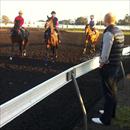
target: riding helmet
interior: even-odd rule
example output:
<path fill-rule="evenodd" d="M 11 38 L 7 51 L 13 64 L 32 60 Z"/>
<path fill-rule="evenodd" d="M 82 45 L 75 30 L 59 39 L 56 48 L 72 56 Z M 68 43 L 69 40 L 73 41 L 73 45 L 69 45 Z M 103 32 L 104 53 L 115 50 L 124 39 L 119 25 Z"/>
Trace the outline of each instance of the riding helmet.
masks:
<path fill-rule="evenodd" d="M 51 14 L 56 14 L 56 12 L 54 11 L 52 11 Z"/>

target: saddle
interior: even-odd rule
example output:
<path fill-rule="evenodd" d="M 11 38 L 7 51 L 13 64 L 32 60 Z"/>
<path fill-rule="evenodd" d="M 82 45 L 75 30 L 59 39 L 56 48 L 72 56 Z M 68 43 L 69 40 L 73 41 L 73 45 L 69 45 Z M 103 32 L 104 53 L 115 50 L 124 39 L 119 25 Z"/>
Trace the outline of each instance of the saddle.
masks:
<path fill-rule="evenodd" d="M 27 38 L 29 35 L 29 33 L 25 28 L 21 27 L 23 28 L 17 27 L 13 26 L 15 27 L 11 29 L 11 36 L 15 37 L 19 37 L 23 39 Z"/>
<path fill-rule="evenodd" d="M 45 31 L 44 36 L 45 37 L 43 38 L 48 39 L 51 37 L 51 29 L 49 28 Z M 55 35 L 59 36 L 58 35 L 58 32 L 55 28 L 54 31 Z"/>

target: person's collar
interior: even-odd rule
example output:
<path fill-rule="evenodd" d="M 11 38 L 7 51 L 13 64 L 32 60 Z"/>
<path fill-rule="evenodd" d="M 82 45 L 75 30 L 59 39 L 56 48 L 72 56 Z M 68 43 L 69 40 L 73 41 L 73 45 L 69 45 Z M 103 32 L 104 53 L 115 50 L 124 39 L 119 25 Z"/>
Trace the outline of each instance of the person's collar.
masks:
<path fill-rule="evenodd" d="M 110 24 L 106 24 L 105 27 L 114 26 L 116 25 L 113 23 Z"/>

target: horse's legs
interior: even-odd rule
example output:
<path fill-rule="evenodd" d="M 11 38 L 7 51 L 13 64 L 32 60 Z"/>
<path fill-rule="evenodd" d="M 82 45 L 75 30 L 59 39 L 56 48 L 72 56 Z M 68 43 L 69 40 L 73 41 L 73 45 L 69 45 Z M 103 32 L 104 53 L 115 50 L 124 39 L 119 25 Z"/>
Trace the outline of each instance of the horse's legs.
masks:
<path fill-rule="evenodd" d="M 28 41 L 28 40 L 27 38 L 24 42 L 23 46 L 22 44 L 23 48 L 23 52 L 22 52 L 24 57 L 25 55 L 26 57 L 26 49 Z"/>
<path fill-rule="evenodd" d="M 25 48 L 27 43 L 26 42 L 25 40 L 22 40 L 19 45 L 19 49 L 21 57 L 22 56 L 26 56 L 26 52 Z"/>
<path fill-rule="evenodd" d="M 53 45 L 52 48 L 52 56 L 54 60 L 54 58 L 55 52 L 54 47 Z"/>
<path fill-rule="evenodd" d="M 91 43 L 90 52 L 91 54 L 95 52 L 95 44 L 93 43 Z"/>
<path fill-rule="evenodd" d="M 12 60 L 14 55 L 14 42 L 12 41 L 11 51 L 11 55 L 9 59 Z"/>
<path fill-rule="evenodd" d="M 93 48 L 94 53 L 96 51 L 96 47 L 94 43 Z"/>
<path fill-rule="evenodd" d="M 88 44 L 88 40 L 85 40 L 84 49 L 83 50 L 83 54 L 85 54 L 87 50 Z"/>
<path fill-rule="evenodd" d="M 57 60 L 58 55 L 57 57 L 57 46 L 55 49 L 55 57 Z"/>
<path fill-rule="evenodd" d="M 53 46 L 51 47 L 52 55 L 52 60 L 54 63 L 55 57 L 55 47 Z"/>
<path fill-rule="evenodd" d="M 10 55 L 13 55 L 14 49 L 14 42 L 12 42 L 11 52 L 12 54 Z"/>
<path fill-rule="evenodd" d="M 45 55 L 47 59 L 48 57 L 48 53 L 49 49 L 47 43 L 46 45 L 46 52 Z"/>
<path fill-rule="evenodd" d="M 46 67 L 48 64 L 48 53 L 49 49 L 46 43 L 46 47 L 45 58 L 45 63 Z"/>
<path fill-rule="evenodd" d="M 23 56 L 22 51 L 23 53 L 23 43 L 21 41 L 19 44 L 19 55 L 22 56 Z"/>

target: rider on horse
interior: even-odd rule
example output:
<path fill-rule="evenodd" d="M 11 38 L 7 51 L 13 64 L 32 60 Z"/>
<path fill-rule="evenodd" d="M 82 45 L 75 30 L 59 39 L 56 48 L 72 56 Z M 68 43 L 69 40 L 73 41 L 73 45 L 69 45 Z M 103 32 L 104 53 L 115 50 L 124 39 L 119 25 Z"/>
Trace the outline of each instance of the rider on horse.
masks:
<path fill-rule="evenodd" d="M 89 24 L 92 31 L 93 31 L 95 23 L 94 22 L 94 15 L 92 15 L 90 16 L 90 20 Z"/>
<path fill-rule="evenodd" d="M 16 30 L 17 30 L 19 35 L 21 36 L 21 37 L 23 41 L 25 37 L 25 31 L 26 31 L 24 27 L 22 27 L 24 23 L 24 18 L 22 16 L 23 14 L 24 13 L 20 10 L 18 14 L 19 14 L 16 18 L 15 16 L 14 24 L 14 28 L 12 30 L 12 34 L 13 36 L 13 31 Z"/>
<path fill-rule="evenodd" d="M 58 41 L 60 42 L 59 34 L 58 27 L 59 24 L 58 19 L 56 16 L 56 12 L 54 11 L 52 11 L 51 14 L 52 15 L 50 19 L 54 20 L 53 21 L 53 25 L 58 37 Z M 45 39 L 47 40 L 50 36 L 51 31 L 49 27 L 45 32 Z"/>

